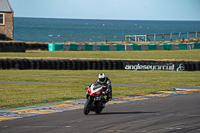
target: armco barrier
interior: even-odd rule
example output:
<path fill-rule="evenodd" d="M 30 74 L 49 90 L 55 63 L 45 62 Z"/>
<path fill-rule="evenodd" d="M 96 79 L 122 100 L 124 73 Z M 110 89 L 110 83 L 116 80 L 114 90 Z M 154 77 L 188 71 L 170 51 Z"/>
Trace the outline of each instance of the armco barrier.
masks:
<path fill-rule="evenodd" d="M 127 52 L 128 51 L 132 51 L 133 49 L 133 44 L 127 44 L 126 47 Z"/>
<path fill-rule="evenodd" d="M 148 50 L 156 50 L 156 44 L 148 44 Z"/>
<path fill-rule="evenodd" d="M 178 44 L 179 46 L 179 50 L 186 50 L 187 48 L 187 44 L 185 43 L 180 44 L 182 43 Z"/>
<path fill-rule="evenodd" d="M 93 45 L 91 44 L 85 44 L 85 50 L 88 51 L 93 51 Z"/>
<path fill-rule="evenodd" d="M 141 50 L 141 45 L 139 44 L 133 44 L 133 50 Z"/>
<path fill-rule="evenodd" d="M 172 44 L 163 44 L 164 48 L 164 50 L 172 50 L 171 45 Z"/>
<path fill-rule="evenodd" d="M 63 51 L 61 50 L 68 51 L 104 51 L 123 51 L 128 50 L 126 51 L 140 50 L 138 51 L 147 50 L 177 50 L 194 49 L 200 49 L 200 43 L 174 43 L 170 44 L 143 44 L 145 45 L 137 44 L 109 44 L 111 45 L 103 44 L 49 44 L 48 46 L 49 51 Z"/>
<path fill-rule="evenodd" d="M 188 71 L 200 71 L 200 61 L 198 62 L 184 61 L 176 61 L 172 62 L 164 61 L 144 61 L 114 60 L 40 60 L 20 59 L 0 59 L 0 69 L 22 69 L 20 70 L 29 69 L 38 69 L 67 70 L 160 70 L 181 71 L 179 70 Z"/>
<path fill-rule="evenodd" d="M 100 51 L 109 51 L 109 45 L 100 44 Z"/>
<path fill-rule="evenodd" d="M 117 51 L 125 51 L 125 45 L 114 44 L 117 46 Z"/>
<path fill-rule="evenodd" d="M 66 51 L 70 51 L 70 44 L 63 44 L 63 50 Z"/>
<path fill-rule="evenodd" d="M 109 51 L 117 51 L 117 45 L 109 45 Z"/>
<path fill-rule="evenodd" d="M 48 44 L 48 51 L 55 51 L 55 44 Z"/>
<path fill-rule="evenodd" d="M 194 43 L 187 43 L 187 49 L 194 49 Z"/>
<path fill-rule="evenodd" d="M 100 51 L 101 49 L 100 50 L 100 45 L 96 44 L 94 44 L 93 47 L 93 51 Z"/>
<path fill-rule="evenodd" d="M 171 44 L 171 49 L 174 50 L 179 50 L 179 44 L 177 43 L 173 44 Z"/>
<path fill-rule="evenodd" d="M 195 49 L 200 49 L 200 43 L 189 43 L 163 44 L 150 44 L 146 45 L 136 44 L 126 44 L 128 45 L 120 44 L 107 45 L 103 44 L 100 45 L 96 44 L 48 44 L 42 43 L 44 44 L 38 43 L 33 43 L 15 42 L 0 42 L 0 52 L 25 52 L 25 50 L 42 50 L 57 51 L 81 51 L 123 51 L 128 50 L 126 51 L 139 50 L 176 50 Z"/>
<path fill-rule="evenodd" d="M 85 45 L 83 44 L 78 44 L 78 49 L 76 50 L 80 51 L 84 51 L 85 49 Z"/>
<path fill-rule="evenodd" d="M 70 44 L 70 50 L 74 51 L 78 50 L 78 44 Z"/>
<path fill-rule="evenodd" d="M 164 45 L 162 44 L 157 44 L 156 46 L 156 50 L 164 50 Z"/>
<path fill-rule="evenodd" d="M 200 43 L 194 43 L 194 48 L 196 49 L 200 49 Z"/>
<path fill-rule="evenodd" d="M 63 51 L 63 44 L 48 44 L 48 50 L 51 51 Z"/>
<path fill-rule="evenodd" d="M 148 50 L 148 45 L 141 45 L 141 51 L 146 50 Z"/>

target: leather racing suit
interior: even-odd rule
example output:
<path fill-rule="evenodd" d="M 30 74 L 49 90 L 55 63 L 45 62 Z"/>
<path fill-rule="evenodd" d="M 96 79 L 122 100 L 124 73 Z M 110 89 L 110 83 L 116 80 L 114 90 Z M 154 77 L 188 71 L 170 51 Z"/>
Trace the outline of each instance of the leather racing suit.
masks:
<path fill-rule="evenodd" d="M 100 81 L 98 78 L 95 83 L 100 84 L 102 86 L 103 86 L 104 91 L 108 93 L 104 94 L 108 97 L 106 99 L 107 101 L 106 102 L 110 101 L 112 98 L 112 90 L 111 81 L 107 76 L 104 81 Z"/>

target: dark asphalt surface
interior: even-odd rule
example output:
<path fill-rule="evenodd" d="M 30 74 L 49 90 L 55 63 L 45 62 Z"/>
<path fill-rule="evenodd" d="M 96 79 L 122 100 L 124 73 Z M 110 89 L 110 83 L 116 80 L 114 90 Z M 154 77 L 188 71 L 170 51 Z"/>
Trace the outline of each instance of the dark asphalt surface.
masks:
<path fill-rule="evenodd" d="M 102 114 L 98 115 L 92 112 L 86 116 L 83 113 L 82 109 L 51 114 L 45 115 L 41 115 L 8 121 L 0 122 L 0 133 L 65 133 L 69 132 L 74 133 L 94 133 L 92 132 L 111 133 L 121 132 L 130 133 L 139 133 L 144 132 L 161 133 L 165 132 L 167 133 L 171 132 L 190 133 L 200 133 L 200 92 L 195 93 L 186 95 L 181 95 L 162 98 L 157 98 L 146 100 L 138 101 L 134 101 L 110 105 L 107 105 Z"/>

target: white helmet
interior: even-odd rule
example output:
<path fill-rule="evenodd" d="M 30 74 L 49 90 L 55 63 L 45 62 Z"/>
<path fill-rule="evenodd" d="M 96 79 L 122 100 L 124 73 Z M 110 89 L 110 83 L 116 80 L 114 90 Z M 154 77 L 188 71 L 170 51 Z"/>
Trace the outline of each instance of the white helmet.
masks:
<path fill-rule="evenodd" d="M 100 73 L 98 77 L 100 82 L 104 82 L 106 78 L 106 77 L 105 73 Z"/>

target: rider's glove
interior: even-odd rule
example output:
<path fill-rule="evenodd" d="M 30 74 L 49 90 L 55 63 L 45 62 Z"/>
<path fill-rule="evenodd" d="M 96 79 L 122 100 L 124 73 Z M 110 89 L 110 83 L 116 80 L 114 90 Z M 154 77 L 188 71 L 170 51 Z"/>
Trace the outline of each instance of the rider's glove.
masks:
<path fill-rule="evenodd" d="M 86 86 L 85 89 L 86 90 L 90 87 L 88 86 Z"/>
<path fill-rule="evenodd" d="M 103 91 L 102 93 L 103 95 L 107 94 L 107 91 Z"/>
<path fill-rule="evenodd" d="M 107 89 L 106 92 L 110 92 L 110 89 Z"/>

